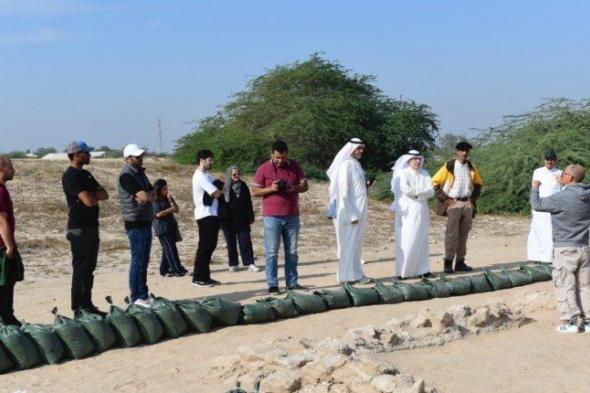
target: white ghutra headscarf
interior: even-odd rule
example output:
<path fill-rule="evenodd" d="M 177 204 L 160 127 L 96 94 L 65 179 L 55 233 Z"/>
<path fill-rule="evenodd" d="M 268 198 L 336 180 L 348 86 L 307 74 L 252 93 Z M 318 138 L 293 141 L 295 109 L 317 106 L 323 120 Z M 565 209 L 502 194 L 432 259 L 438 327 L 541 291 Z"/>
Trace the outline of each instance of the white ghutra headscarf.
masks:
<path fill-rule="evenodd" d="M 337 187 L 338 181 L 338 170 L 341 164 L 345 161 L 351 158 L 352 153 L 358 146 L 364 143 L 358 138 L 352 138 L 337 154 L 334 159 L 329 168 L 326 172 L 330 180 L 329 190 L 328 211 L 328 217 L 334 218 L 331 214 L 331 209 L 335 204 L 338 197 L 338 191 Z"/>
<path fill-rule="evenodd" d="M 409 166 L 409 161 L 414 158 L 421 158 L 420 167 L 421 169 L 424 163 L 424 159 L 417 150 L 411 150 L 407 153 L 399 157 L 392 168 L 392 173 L 391 190 L 394 195 L 394 201 L 390 207 L 390 210 L 395 211 L 398 202 L 401 197 L 400 184 L 400 177 L 401 171 Z"/>

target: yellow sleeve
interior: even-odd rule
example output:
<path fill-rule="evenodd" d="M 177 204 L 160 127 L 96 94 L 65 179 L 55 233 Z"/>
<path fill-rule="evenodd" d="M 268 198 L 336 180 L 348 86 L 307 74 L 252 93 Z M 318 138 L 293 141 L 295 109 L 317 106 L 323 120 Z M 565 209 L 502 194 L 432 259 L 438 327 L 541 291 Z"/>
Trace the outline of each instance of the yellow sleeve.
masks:
<path fill-rule="evenodd" d="M 477 168 L 474 164 L 472 164 L 474 171 L 474 177 L 473 181 L 474 185 L 478 185 L 483 186 L 483 181 L 479 171 Z"/>
<path fill-rule="evenodd" d="M 436 173 L 432 178 L 433 187 L 434 186 L 438 186 L 442 188 L 446 182 L 448 177 L 449 172 L 446 168 L 446 164 L 445 162 L 442 166 Z"/>

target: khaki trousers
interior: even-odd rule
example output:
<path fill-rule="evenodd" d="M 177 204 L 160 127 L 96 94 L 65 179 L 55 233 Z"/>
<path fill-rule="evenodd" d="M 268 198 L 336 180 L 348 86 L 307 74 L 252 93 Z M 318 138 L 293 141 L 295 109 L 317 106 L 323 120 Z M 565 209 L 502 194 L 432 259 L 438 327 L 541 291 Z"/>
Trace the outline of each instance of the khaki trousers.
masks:
<path fill-rule="evenodd" d="M 575 317 L 590 318 L 590 263 L 589 259 L 590 247 L 559 247 L 553 249 L 553 270 L 552 275 L 557 297 L 560 316 L 561 321 L 569 321 Z"/>
<path fill-rule="evenodd" d="M 466 246 L 468 235 L 472 225 L 473 211 L 473 207 L 470 201 L 456 201 L 453 205 L 448 208 L 447 213 L 448 217 L 445 236 L 445 259 L 452 261 L 456 255 L 457 260 L 464 260 L 467 251 Z"/>

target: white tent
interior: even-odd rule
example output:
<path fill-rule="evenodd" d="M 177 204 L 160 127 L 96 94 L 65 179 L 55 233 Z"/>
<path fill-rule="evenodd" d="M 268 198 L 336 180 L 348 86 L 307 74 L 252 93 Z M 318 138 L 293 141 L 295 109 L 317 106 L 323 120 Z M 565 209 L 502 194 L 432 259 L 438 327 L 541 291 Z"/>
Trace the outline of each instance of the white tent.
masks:
<path fill-rule="evenodd" d="M 49 153 L 41 158 L 41 159 L 48 160 L 69 160 L 67 153 Z M 90 152 L 92 158 L 106 158 L 106 152 L 104 151 L 94 151 Z"/>

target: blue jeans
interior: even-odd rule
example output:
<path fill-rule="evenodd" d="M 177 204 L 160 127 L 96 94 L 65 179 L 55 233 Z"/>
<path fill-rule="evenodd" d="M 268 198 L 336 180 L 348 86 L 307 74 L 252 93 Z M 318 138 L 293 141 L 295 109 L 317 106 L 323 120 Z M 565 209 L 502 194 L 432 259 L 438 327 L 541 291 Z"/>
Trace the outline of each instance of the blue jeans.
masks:
<path fill-rule="evenodd" d="M 268 287 L 278 287 L 278 254 L 281 238 L 283 239 L 285 254 L 285 277 L 287 289 L 297 285 L 298 279 L 297 267 L 298 263 L 297 243 L 300 226 L 299 216 L 286 216 L 282 217 L 276 216 L 263 216 L 264 230 L 265 270 L 267 283 Z"/>
<path fill-rule="evenodd" d="M 151 226 L 146 226 L 148 227 L 129 229 L 126 231 L 130 242 L 131 256 L 131 260 L 129 272 L 129 283 L 131 295 L 130 296 L 132 302 L 138 299 L 147 299 L 149 295 L 147 283 L 147 268 L 149 263 L 152 240 L 152 230 Z"/>

